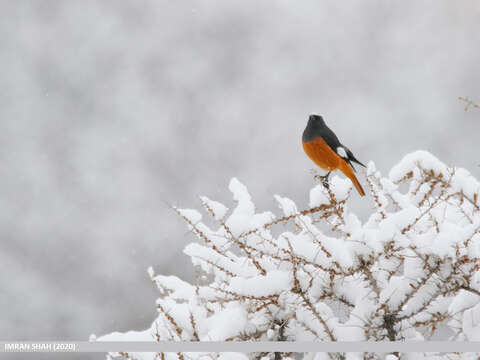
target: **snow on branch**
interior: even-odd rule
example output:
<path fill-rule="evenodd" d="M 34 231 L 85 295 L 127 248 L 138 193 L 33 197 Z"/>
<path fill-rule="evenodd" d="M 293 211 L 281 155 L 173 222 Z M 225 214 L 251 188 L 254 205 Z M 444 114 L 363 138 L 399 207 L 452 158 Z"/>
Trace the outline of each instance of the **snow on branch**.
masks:
<path fill-rule="evenodd" d="M 365 224 L 348 208 L 348 200 L 352 192 L 352 183 L 347 179 L 333 177 L 329 190 L 318 184 L 310 192 L 309 208 L 300 211 L 292 200 L 274 195 L 281 213 L 257 212 L 246 187 L 236 179 L 231 180 L 229 187 L 237 206 L 229 213 L 227 206 L 201 196 L 202 207 L 216 226 L 206 226 L 199 211 L 187 209 L 175 209 L 198 240 L 185 247 L 185 253 L 201 271 L 202 280 L 193 285 L 176 277 L 149 274 L 161 293 L 157 303 L 158 316 L 149 329 L 141 332 L 113 333 L 96 339 L 100 341 L 124 340 L 223 341 L 392 341 L 437 339 L 480 341 L 480 183 L 464 169 L 448 167 L 426 151 L 418 151 L 405 156 L 384 178 L 372 162 L 368 165 L 366 177 L 373 209 Z M 227 359 L 221 354 L 124 353 L 108 355 L 134 359 Z M 408 358 L 407 354 L 361 354 L 332 353 L 295 355 L 310 359 L 381 359 Z M 237 359 L 294 359 L 292 354 L 261 354 L 229 354 Z M 448 354 L 449 359 L 467 359 L 471 354 Z M 422 354 L 422 358 L 443 358 L 438 354 Z"/>

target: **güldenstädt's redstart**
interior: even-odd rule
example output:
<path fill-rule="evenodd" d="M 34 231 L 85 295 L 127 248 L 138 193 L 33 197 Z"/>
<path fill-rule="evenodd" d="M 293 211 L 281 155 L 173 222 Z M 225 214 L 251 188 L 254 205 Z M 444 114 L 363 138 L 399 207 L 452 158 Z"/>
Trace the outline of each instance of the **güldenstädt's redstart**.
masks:
<path fill-rule="evenodd" d="M 327 175 L 322 177 L 324 179 L 324 183 L 328 184 L 328 177 L 333 170 L 340 170 L 347 177 L 351 180 L 360 195 L 364 197 L 365 193 L 354 173 L 355 169 L 353 166 L 353 162 L 365 167 L 365 165 L 358 161 L 350 150 L 340 142 L 335 134 L 325 123 L 321 115 L 310 115 L 307 125 L 303 133 L 302 140 L 303 148 L 305 152 L 314 163 L 324 170 L 328 171 Z"/>

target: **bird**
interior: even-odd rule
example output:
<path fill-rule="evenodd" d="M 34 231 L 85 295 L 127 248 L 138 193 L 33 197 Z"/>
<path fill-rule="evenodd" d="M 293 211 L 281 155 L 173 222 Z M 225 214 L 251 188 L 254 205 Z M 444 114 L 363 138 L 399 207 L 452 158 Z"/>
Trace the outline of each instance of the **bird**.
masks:
<path fill-rule="evenodd" d="M 344 175 L 350 179 L 361 196 L 365 196 L 365 193 L 360 183 L 354 173 L 356 170 L 353 165 L 353 162 L 361 166 L 365 167 L 353 154 L 346 146 L 341 143 L 335 134 L 326 124 L 322 116 L 314 114 L 309 116 L 307 125 L 302 136 L 302 142 L 303 148 L 308 157 L 317 165 L 324 170 L 328 172 L 325 176 L 319 176 L 322 180 L 323 184 L 328 188 L 328 178 L 331 172 L 335 170 L 340 170 Z"/>

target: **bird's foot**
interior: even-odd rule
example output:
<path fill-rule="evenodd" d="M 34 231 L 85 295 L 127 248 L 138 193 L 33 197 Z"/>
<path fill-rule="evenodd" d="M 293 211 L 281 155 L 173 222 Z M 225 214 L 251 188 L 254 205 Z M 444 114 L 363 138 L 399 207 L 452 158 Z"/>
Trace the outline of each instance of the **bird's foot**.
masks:
<path fill-rule="evenodd" d="M 328 180 L 324 180 L 323 179 L 322 184 L 326 189 L 329 189 L 329 184 Z"/>
<path fill-rule="evenodd" d="M 322 176 L 318 175 L 318 174 L 314 176 L 314 180 L 315 179 L 322 182 L 322 185 L 327 189 L 329 189 L 329 183 L 328 181 L 330 173 L 329 171 L 326 175 Z"/>

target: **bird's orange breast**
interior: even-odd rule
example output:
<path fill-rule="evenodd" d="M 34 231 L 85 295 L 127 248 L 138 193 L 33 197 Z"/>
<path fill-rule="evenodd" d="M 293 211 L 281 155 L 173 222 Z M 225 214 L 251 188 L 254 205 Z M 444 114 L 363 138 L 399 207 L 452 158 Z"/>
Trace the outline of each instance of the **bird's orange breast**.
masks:
<path fill-rule="evenodd" d="M 302 142 L 303 148 L 305 152 L 313 162 L 321 168 L 326 171 L 330 171 L 340 168 L 340 163 L 344 160 L 337 155 L 328 145 L 323 139 L 323 138 L 319 136 L 308 142 Z"/>

